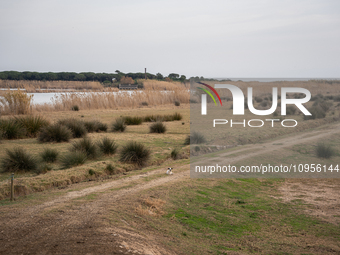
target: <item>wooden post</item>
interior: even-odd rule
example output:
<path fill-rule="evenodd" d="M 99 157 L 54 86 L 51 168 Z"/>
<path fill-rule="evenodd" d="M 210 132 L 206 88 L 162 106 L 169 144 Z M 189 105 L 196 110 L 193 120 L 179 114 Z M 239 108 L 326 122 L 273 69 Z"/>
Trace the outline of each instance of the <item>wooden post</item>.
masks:
<path fill-rule="evenodd" d="M 10 200 L 13 201 L 14 201 L 14 173 L 12 173 L 11 178 L 11 196 Z"/>

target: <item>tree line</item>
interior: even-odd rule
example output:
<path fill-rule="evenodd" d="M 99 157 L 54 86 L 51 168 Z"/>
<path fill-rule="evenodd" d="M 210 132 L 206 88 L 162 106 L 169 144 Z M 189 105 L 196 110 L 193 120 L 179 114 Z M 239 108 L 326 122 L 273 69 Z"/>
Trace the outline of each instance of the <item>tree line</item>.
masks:
<path fill-rule="evenodd" d="M 123 73 L 116 69 L 115 73 L 105 73 L 83 72 L 79 73 L 73 72 L 31 72 L 27 71 L 23 72 L 13 71 L 4 71 L 0 72 L 0 79 L 5 80 L 27 80 L 50 81 L 54 81 L 58 80 L 67 81 L 96 81 L 104 83 L 112 82 L 116 81 L 119 82 L 122 77 L 130 77 L 134 80 L 139 79 L 144 79 L 146 74 L 141 72 L 135 73 Z M 147 79 L 164 80 L 170 79 L 174 81 L 179 81 L 183 82 L 187 79 L 185 75 L 180 75 L 175 73 L 171 73 L 166 77 L 159 73 L 155 75 L 150 73 L 146 73 Z"/>

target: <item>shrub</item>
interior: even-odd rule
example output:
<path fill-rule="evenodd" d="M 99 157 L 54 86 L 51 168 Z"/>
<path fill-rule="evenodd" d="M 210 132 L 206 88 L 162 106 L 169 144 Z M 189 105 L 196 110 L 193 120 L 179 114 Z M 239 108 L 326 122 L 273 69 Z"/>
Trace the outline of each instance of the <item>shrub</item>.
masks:
<path fill-rule="evenodd" d="M 294 115 L 295 114 L 297 109 L 296 108 L 294 105 L 291 105 L 287 106 L 286 110 L 286 114 L 289 115 Z"/>
<path fill-rule="evenodd" d="M 179 154 L 179 150 L 178 149 L 174 149 L 170 152 L 172 153 L 170 154 L 172 159 L 175 160 L 178 158 Z"/>
<path fill-rule="evenodd" d="M 176 113 L 168 115 L 148 115 L 143 117 L 143 121 L 146 122 L 164 121 L 170 121 L 181 120 L 183 118 L 182 115 L 176 112 Z"/>
<path fill-rule="evenodd" d="M 336 95 L 338 96 L 334 96 L 334 101 L 336 102 L 340 102 L 340 95 Z"/>
<path fill-rule="evenodd" d="M 44 174 L 53 169 L 52 168 L 49 164 L 42 164 L 35 170 L 34 171 L 35 173 L 39 175 L 40 174 Z"/>
<path fill-rule="evenodd" d="M 176 112 L 176 113 L 173 114 L 172 117 L 173 115 L 173 120 L 176 121 L 182 120 L 182 115 Z"/>
<path fill-rule="evenodd" d="M 89 175 L 91 176 L 96 174 L 96 173 L 93 169 L 89 169 Z"/>
<path fill-rule="evenodd" d="M 161 122 L 156 122 L 152 124 L 151 124 L 149 128 L 150 128 L 150 133 L 165 133 L 166 131 L 166 126 Z"/>
<path fill-rule="evenodd" d="M 191 135 L 188 136 L 185 140 L 185 145 L 194 144 L 198 144 L 205 143 L 206 141 L 205 137 L 201 134 L 197 132 L 192 132 Z"/>
<path fill-rule="evenodd" d="M 317 157 L 322 158 L 326 158 L 326 159 L 330 158 L 335 155 L 335 151 L 334 150 L 330 145 L 326 145 L 322 143 L 321 143 L 317 145 L 316 150 Z"/>
<path fill-rule="evenodd" d="M 321 118 L 325 118 L 326 116 L 326 112 L 319 106 L 315 107 L 313 107 L 309 109 L 309 111 L 312 115 L 310 116 L 304 115 L 304 120 L 317 119 Z"/>
<path fill-rule="evenodd" d="M 106 137 L 105 137 L 100 141 L 98 143 L 98 147 L 103 154 L 108 155 L 112 155 L 116 153 L 118 147 L 114 141 Z"/>
<path fill-rule="evenodd" d="M 269 106 L 268 105 L 268 102 L 266 101 L 262 101 L 260 105 L 260 106 L 265 107 Z"/>
<path fill-rule="evenodd" d="M 79 111 L 79 106 L 78 105 L 74 105 L 71 109 L 73 111 Z"/>
<path fill-rule="evenodd" d="M 330 102 L 329 102 L 322 100 L 318 100 L 314 102 L 313 105 L 315 107 L 319 106 L 320 107 L 324 110 L 323 111 L 327 112 L 329 109 L 333 104 Z"/>
<path fill-rule="evenodd" d="M 148 103 L 146 102 L 141 102 L 141 105 L 144 106 L 148 106 Z"/>
<path fill-rule="evenodd" d="M 124 132 L 126 128 L 125 120 L 122 118 L 118 118 L 118 120 L 117 118 L 113 124 L 112 122 L 112 131 L 115 132 Z"/>
<path fill-rule="evenodd" d="M 72 135 L 72 131 L 68 128 L 65 126 L 64 126 L 57 123 L 46 127 L 42 129 L 38 136 L 38 141 L 43 142 L 67 142 L 71 139 Z"/>
<path fill-rule="evenodd" d="M 180 106 L 180 102 L 176 100 L 174 102 L 175 107 L 176 106 Z"/>
<path fill-rule="evenodd" d="M 84 138 L 80 140 L 73 143 L 71 149 L 69 150 L 74 151 L 79 151 L 85 153 L 87 157 L 93 159 L 98 157 L 98 151 L 96 145 L 88 138 Z"/>
<path fill-rule="evenodd" d="M 59 154 L 57 150 L 56 149 L 46 148 L 45 148 L 43 152 L 40 155 L 43 161 L 48 163 L 52 163 L 56 161 Z"/>
<path fill-rule="evenodd" d="M 39 131 L 44 127 L 48 126 L 49 124 L 49 122 L 47 120 L 40 116 L 33 116 L 32 115 L 28 116 L 16 117 L 15 120 L 18 123 L 25 129 L 26 129 L 26 132 L 29 137 L 36 137 Z"/>
<path fill-rule="evenodd" d="M 260 103 L 264 100 L 260 97 L 255 97 L 255 101 L 258 103 Z"/>
<path fill-rule="evenodd" d="M 142 124 L 143 120 L 141 117 L 135 116 L 131 117 L 133 116 L 124 116 L 123 118 L 125 122 L 126 125 L 138 125 Z"/>
<path fill-rule="evenodd" d="M 107 124 L 105 124 L 99 121 L 85 121 L 84 124 L 87 131 L 87 132 L 91 133 L 94 132 L 98 132 L 102 131 L 106 132 L 108 127 L 107 128 Z"/>
<path fill-rule="evenodd" d="M 1 163 L 1 167 L 3 172 L 24 172 L 33 171 L 37 169 L 38 167 L 38 160 L 34 157 L 28 153 L 22 148 L 21 147 L 17 147 L 12 150 L 6 150 L 6 155 L 3 159 Z"/>
<path fill-rule="evenodd" d="M 120 161 L 126 163 L 132 163 L 137 165 L 141 167 L 142 166 L 146 164 L 150 157 L 150 150 L 146 148 L 143 144 L 133 141 L 129 141 L 126 145 L 122 147 L 122 149 L 120 153 Z"/>
<path fill-rule="evenodd" d="M 5 120 L 0 120 L 0 130 L 4 139 L 16 139 L 24 137 L 25 133 L 25 129 L 17 122 L 16 123 L 15 119 L 7 119 Z"/>
<path fill-rule="evenodd" d="M 87 158 L 86 154 L 84 152 L 80 151 L 75 151 L 68 153 L 61 158 L 61 165 L 63 169 L 69 168 L 75 166 L 84 164 Z"/>
<path fill-rule="evenodd" d="M 63 119 L 58 121 L 58 123 L 67 127 L 71 130 L 74 138 L 78 138 L 83 137 L 87 135 L 87 130 L 85 126 L 84 122 L 76 119 L 71 118 L 69 119 Z"/>
<path fill-rule="evenodd" d="M 116 170 L 114 166 L 112 164 L 108 164 L 105 169 L 106 172 L 112 175 L 112 174 L 116 174 Z"/>

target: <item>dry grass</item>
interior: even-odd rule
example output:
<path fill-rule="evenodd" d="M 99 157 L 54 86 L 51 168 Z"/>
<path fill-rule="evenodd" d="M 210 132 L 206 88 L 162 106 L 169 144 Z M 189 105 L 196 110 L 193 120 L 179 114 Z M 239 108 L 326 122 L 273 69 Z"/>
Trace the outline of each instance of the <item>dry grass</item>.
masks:
<path fill-rule="evenodd" d="M 53 99 L 52 104 L 38 105 L 34 105 L 34 110 L 39 112 L 44 111 L 56 111 L 71 110 L 73 105 L 78 105 L 81 110 L 106 109 L 138 108 L 144 103 L 147 102 L 148 106 L 155 106 L 171 104 L 176 100 L 182 103 L 189 103 L 190 93 L 186 88 L 178 87 L 172 91 L 165 92 L 161 91 L 147 90 L 142 92 L 138 91 L 131 92 L 131 94 L 127 92 L 111 93 L 78 93 L 76 94 L 66 93 Z"/>
<path fill-rule="evenodd" d="M 176 90 L 180 88 L 184 88 L 189 89 L 189 83 L 172 82 L 162 81 L 152 80 L 148 80 L 140 79 L 142 80 L 138 80 L 138 82 L 143 83 L 145 91 L 146 90 L 171 90 Z"/>
<path fill-rule="evenodd" d="M 99 83 L 101 82 L 93 81 L 38 81 L 32 80 L 34 81 L 22 80 L 18 81 L 10 80 L 0 80 L 0 88 L 19 88 L 26 89 L 27 92 L 36 92 L 42 89 L 46 90 L 50 89 L 71 90 L 102 90 L 105 88 Z"/>
<path fill-rule="evenodd" d="M 150 216 L 158 217 L 164 215 L 165 213 L 163 210 L 163 208 L 166 202 L 165 201 L 161 199 L 151 198 L 147 198 L 142 200 L 140 205 L 135 209 L 136 213 L 140 215 L 141 216 L 152 215 Z"/>
<path fill-rule="evenodd" d="M 10 90 L 1 93 L 0 102 L 0 113 L 3 114 L 29 114 L 31 111 L 31 106 L 33 95 L 29 95 L 22 90 L 19 89 L 15 91 L 10 91 Z"/>

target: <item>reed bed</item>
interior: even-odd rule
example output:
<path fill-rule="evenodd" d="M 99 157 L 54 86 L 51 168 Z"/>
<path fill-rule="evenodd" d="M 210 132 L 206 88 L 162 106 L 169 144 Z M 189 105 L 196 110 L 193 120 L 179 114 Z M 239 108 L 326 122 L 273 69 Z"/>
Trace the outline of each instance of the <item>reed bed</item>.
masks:
<path fill-rule="evenodd" d="M 13 80 L 0 80 L 0 88 L 20 88 L 24 89 L 28 92 L 36 92 L 41 89 L 48 90 L 48 89 L 73 90 L 77 91 L 80 90 L 90 90 L 103 91 L 104 89 L 100 82 L 94 81 L 38 81 L 34 80 L 30 81 L 28 80 L 21 80 L 17 81 Z M 47 91 L 42 91 L 45 92 Z"/>
<path fill-rule="evenodd" d="M 164 91 L 152 90 L 136 91 L 129 93 L 121 92 L 123 93 L 76 93 L 78 94 L 66 93 L 54 98 L 53 99 L 51 104 L 37 105 L 33 106 L 35 111 L 57 111 L 70 110 L 76 104 L 81 110 L 98 109 L 110 109 L 133 108 L 139 108 L 145 101 L 149 106 L 153 106 L 171 104 L 176 100 L 182 103 L 189 103 L 190 93 L 185 87 L 181 88 L 176 87 L 173 91 Z"/>
<path fill-rule="evenodd" d="M 143 83 L 144 89 L 147 90 L 156 90 L 154 91 L 161 90 L 168 90 L 172 91 L 177 89 L 184 88 L 189 89 L 190 84 L 189 83 L 173 82 L 162 81 L 154 80 L 139 80 L 137 81 Z"/>

